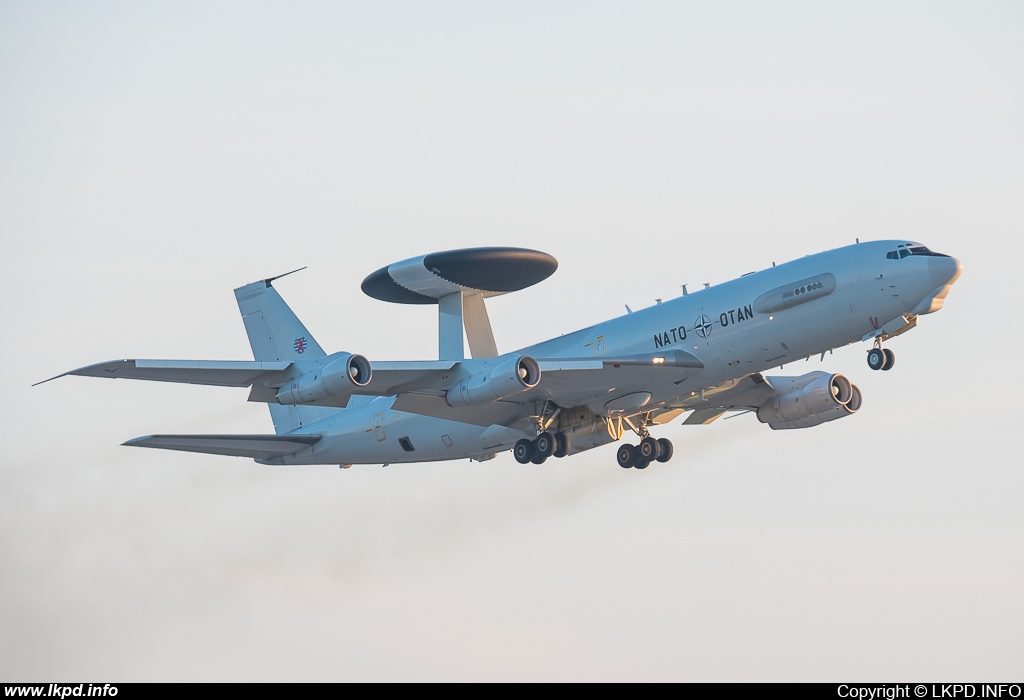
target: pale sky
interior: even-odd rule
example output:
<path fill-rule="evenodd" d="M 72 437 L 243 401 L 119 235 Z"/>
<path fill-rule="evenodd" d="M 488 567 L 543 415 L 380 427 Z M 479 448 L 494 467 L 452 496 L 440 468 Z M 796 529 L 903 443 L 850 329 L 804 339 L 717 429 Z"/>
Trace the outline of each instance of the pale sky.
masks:
<path fill-rule="evenodd" d="M 0 193 L 7 400 L 0 407 L 6 453 L 0 464 L 0 680 L 635 681 L 1006 681 L 1024 672 L 1024 486 L 1019 447 L 1020 236 L 1024 215 L 1024 8 L 1017 2 L 720 3 L 604 2 L 483 3 L 7 2 L 0 4 Z M 544 249 L 561 263 L 555 275 L 534 288 L 489 302 L 499 350 L 512 350 L 693 289 L 853 241 L 905 237 L 961 259 L 965 269 L 942 310 L 890 344 L 899 360 L 892 372 L 870 372 L 861 344 L 775 372 L 841 371 L 861 387 L 865 407 L 853 417 L 807 430 L 774 432 L 748 415 L 699 427 L 670 424 L 655 433 L 676 443 L 676 458 L 641 472 L 618 468 L 611 445 L 541 466 L 517 464 L 508 452 L 490 462 L 274 469 L 243 459 L 120 447 L 126 439 L 154 433 L 272 433 L 269 413 L 240 390 L 68 378 L 31 388 L 29 384 L 80 366 L 117 358 L 252 359 L 232 288 L 306 265 L 276 286 L 327 351 L 348 350 L 375 359 L 432 359 L 437 353 L 434 310 L 385 304 L 361 295 L 361 279 L 385 264 L 424 253 L 483 244 Z"/>

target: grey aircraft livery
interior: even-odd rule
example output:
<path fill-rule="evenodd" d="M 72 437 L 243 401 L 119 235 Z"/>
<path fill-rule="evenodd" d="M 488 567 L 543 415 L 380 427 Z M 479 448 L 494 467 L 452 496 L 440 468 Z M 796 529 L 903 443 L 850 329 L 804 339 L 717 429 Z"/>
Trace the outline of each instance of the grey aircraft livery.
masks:
<path fill-rule="evenodd" d="M 538 464 L 620 441 L 629 430 L 639 443 L 621 442 L 616 454 L 620 467 L 641 469 L 672 458 L 673 443 L 650 432 L 686 413 L 684 424 L 707 425 L 729 411 L 749 411 L 772 429 L 808 428 L 854 414 L 861 407 L 861 391 L 843 375 L 814 371 L 798 376 L 765 376 L 763 371 L 856 342 L 871 341 L 866 363 L 873 370 L 891 370 L 896 357 L 883 343 L 917 326 L 920 317 L 938 310 L 963 269 L 960 261 L 913 242 L 892 240 L 858 243 L 764 269 L 674 299 L 511 352 L 497 351 L 484 299 L 526 288 L 552 275 L 558 264 L 553 257 L 535 250 L 501 247 L 462 249 L 429 254 L 395 263 L 364 278 L 362 291 L 382 301 L 438 306 L 439 360 L 372 362 L 352 352 L 326 353 L 283 300 L 269 278 L 237 288 L 235 294 L 255 361 L 158 360 L 124 359 L 95 364 L 62 374 L 249 388 L 248 400 L 269 405 L 276 434 L 151 435 L 130 440 L 125 445 L 247 457 L 265 465 L 382 464 L 460 459 L 486 460 L 510 448 L 518 462 Z"/>

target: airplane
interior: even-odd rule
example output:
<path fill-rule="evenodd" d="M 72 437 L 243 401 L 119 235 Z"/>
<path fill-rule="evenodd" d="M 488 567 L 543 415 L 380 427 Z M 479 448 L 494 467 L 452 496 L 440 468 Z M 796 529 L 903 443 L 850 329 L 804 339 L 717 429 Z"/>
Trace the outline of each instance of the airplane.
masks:
<path fill-rule="evenodd" d="M 535 250 L 506 247 L 470 248 L 425 254 L 384 267 L 364 278 L 361 291 L 381 301 L 438 306 L 438 360 L 372 361 L 349 351 L 326 353 L 271 284 L 284 274 L 234 289 L 255 361 L 160 360 L 122 359 L 87 366 L 58 375 L 118 378 L 249 388 L 248 400 L 269 405 L 275 434 L 151 435 L 128 440 L 124 445 L 253 458 L 262 465 L 388 464 L 467 459 L 482 462 L 510 449 L 517 462 L 539 464 L 618 442 L 617 465 L 641 470 L 674 457 L 673 443 L 650 432 L 686 413 L 684 425 L 708 425 L 728 412 L 748 412 L 774 430 L 809 428 L 855 414 L 863 404 L 860 389 L 843 374 L 814 371 L 798 376 L 765 376 L 764 371 L 857 342 L 872 342 L 866 361 L 871 370 L 891 371 L 896 355 L 883 343 L 916 327 L 920 317 L 938 311 L 963 268 L 959 260 L 908 240 L 866 241 L 807 256 L 690 293 L 684 284 L 680 297 L 582 329 L 509 352 L 498 352 L 484 301 L 488 298 L 520 290 L 547 279 L 559 265 L 551 255 Z M 637 444 L 622 440 L 628 431 L 636 435 Z"/>

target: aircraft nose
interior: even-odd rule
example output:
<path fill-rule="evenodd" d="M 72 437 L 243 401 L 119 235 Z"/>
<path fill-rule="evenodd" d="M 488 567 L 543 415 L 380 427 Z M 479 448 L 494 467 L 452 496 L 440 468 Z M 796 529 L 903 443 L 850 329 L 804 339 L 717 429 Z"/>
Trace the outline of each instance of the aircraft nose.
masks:
<path fill-rule="evenodd" d="M 961 262 L 953 257 L 943 256 L 929 257 L 928 264 L 928 270 L 931 280 L 935 287 L 939 287 L 951 284 L 957 280 L 961 274 L 963 267 Z"/>

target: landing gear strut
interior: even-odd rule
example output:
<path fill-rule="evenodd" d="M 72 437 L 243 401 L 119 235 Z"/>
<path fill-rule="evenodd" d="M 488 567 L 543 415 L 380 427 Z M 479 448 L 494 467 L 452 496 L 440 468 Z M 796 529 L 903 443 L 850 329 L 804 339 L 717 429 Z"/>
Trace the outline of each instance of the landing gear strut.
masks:
<path fill-rule="evenodd" d="M 873 370 L 889 370 L 895 365 L 895 354 L 891 350 L 883 348 L 879 339 L 876 339 L 874 347 L 868 352 L 867 361 L 869 367 Z"/>

